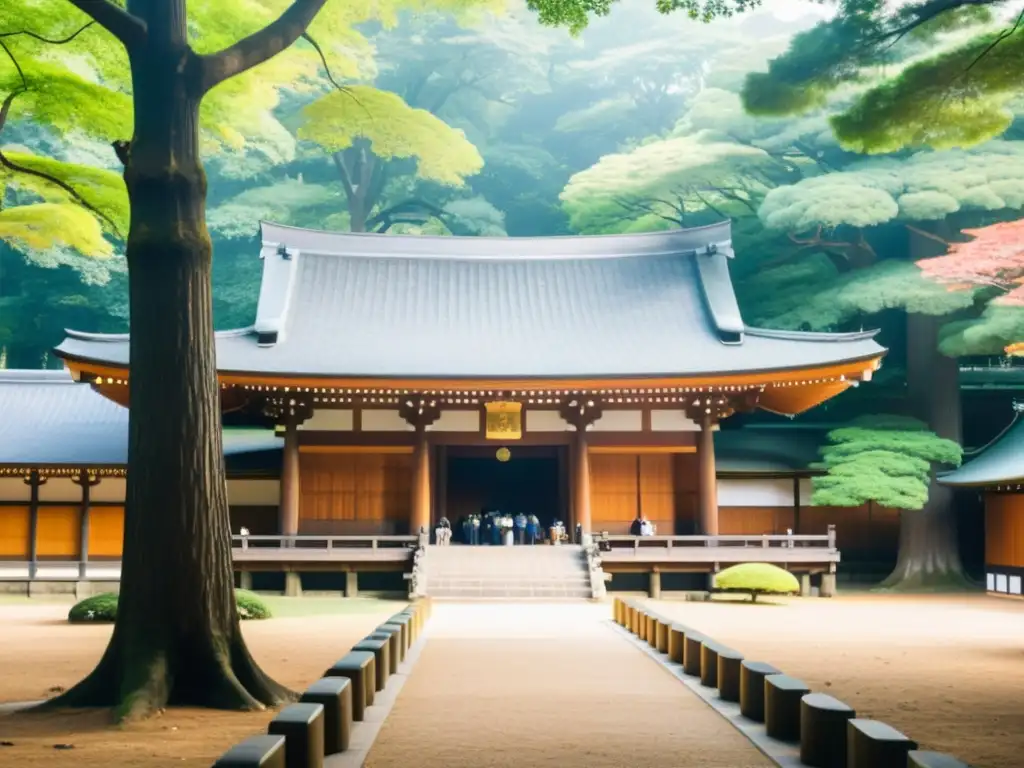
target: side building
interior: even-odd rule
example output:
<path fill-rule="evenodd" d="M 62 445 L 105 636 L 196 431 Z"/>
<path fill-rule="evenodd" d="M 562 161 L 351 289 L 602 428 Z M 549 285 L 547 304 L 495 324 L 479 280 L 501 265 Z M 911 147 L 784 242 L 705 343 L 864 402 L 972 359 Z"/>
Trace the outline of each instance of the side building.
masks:
<path fill-rule="evenodd" d="M 1024 421 L 1019 415 L 1014 423 L 975 457 L 955 470 L 944 474 L 938 479 L 944 484 L 955 488 L 974 489 L 981 493 L 985 514 L 985 568 L 986 590 L 992 595 L 1023 597 L 1022 580 L 1024 576 Z"/>

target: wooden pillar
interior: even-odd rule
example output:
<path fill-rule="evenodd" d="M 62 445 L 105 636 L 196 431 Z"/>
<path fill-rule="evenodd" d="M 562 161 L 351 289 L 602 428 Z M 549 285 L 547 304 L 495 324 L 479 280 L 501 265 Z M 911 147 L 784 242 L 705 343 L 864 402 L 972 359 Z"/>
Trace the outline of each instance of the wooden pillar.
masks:
<path fill-rule="evenodd" d="M 570 537 L 574 535 L 576 526 L 581 526 L 584 533 L 590 533 L 592 529 L 590 479 L 590 467 L 587 435 L 584 424 L 578 424 L 574 445 L 575 452 L 573 465 L 574 473 L 574 513 L 573 528 L 569 533 Z"/>
<path fill-rule="evenodd" d="M 431 521 L 431 498 L 430 447 L 427 435 L 425 423 L 421 422 L 416 425 L 413 464 L 413 475 L 411 487 L 410 526 L 410 534 L 416 534 L 425 529 L 429 534 Z"/>
<path fill-rule="evenodd" d="M 698 513 L 702 535 L 717 536 L 719 529 L 716 466 L 714 450 L 714 418 L 705 412 L 700 419 L 700 431 L 698 435 Z"/>
<path fill-rule="evenodd" d="M 30 488 L 29 525 L 28 558 L 28 574 L 30 581 L 36 577 L 38 560 L 38 523 L 39 501 L 39 488 L 47 481 L 36 470 L 32 470 L 24 481 Z"/>
<path fill-rule="evenodd" d="M 85 470 L 81 470 L 78 477 L 72 480 L 82 487 L 82 496 L 80 508 L 79 565 L 79 579 L 86 579 L 89 556 L 90 517 L 91 511 L 91 488 L 99 484 L 100 480 L 97 476 L 89 473 Z"/>
<path fill-rule="evenodd" d="M 279 531 L 282 536 L 294 536 L 298 534 L 299 523 L 300 489 L 300 462 L 298 440 L 298 420 L 289 417 L 285 422 L 281 485 L 281 495 L 279 511 Z"/>

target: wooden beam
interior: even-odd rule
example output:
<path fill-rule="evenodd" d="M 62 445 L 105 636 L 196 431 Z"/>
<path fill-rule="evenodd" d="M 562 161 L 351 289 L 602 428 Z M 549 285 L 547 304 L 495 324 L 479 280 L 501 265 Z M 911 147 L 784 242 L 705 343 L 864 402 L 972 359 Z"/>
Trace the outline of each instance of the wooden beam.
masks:
<path fill-rule="evenodd" d="M 654 454 L 690 454 L 698 452 L 696 445 L 645 445 L 627 444 L 617 445 L 613 444 L 603 445 L 594 445 L 595 432 L 588 433 L 589 451 L 590 455 L 627 454 L 649 455 Z"/>
<path fill-rule="evenodd" d="M 376 454 L 399 455 L 408 455 L 414 453 L 414 445 L 408 445 L 338 444 L 311 445 L 307 444 L 300 444 L 299 449 L 300 454 Z"/>
<path fill-rule="evenodd" d="M 400 391 L 403 397 L 412 393 L 422 393 L 440 397 L 447 391 L 462 393 L 476 392 L 482 397 L 527 395 L 532 392 L 562 393 L 566 396 L 585 393 L 598 394 L 603 390 L 628 393 L 646 401 L 647 396 L 668 398 L 675 394 L 705 392 L 710 388 L 725 391 L 759 386 L 824 384 L 829 380 L 868 380 L 873 372 L 879 368 L 883 354 L 829 365 L 790 370 L 769 370 L 752 373 L 724 373 L 695 376 L 538 378 L 427 378 L 399 377 L 393 378 L 338 376 L 315 377 L 254 372 L 220 371 L 219 378 L 223 385 L 271 391 L 288 387 L 290 391 L 321 395 L 344 390 L 377 390 L 379 395 Z M 62 357 L 67 367 L 77 375 L 89 379 L 96 376 L 124 380 L 128 377 L 127 366 L 119 366 L 70 357 Z"/>

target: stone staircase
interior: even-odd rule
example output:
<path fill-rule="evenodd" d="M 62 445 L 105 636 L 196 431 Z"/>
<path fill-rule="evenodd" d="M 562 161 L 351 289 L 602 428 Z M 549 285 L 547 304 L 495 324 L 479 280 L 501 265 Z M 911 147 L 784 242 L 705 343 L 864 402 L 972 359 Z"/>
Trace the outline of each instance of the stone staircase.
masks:
<path fill-rule="evenodd" d="M 464 545 L 440 546 L 428 547 L 423 562 L 425 593 L 434 598 L 471 599 L 588 599 L 594 596 L 584 550 L 579 546 L 468 546 Z"/>

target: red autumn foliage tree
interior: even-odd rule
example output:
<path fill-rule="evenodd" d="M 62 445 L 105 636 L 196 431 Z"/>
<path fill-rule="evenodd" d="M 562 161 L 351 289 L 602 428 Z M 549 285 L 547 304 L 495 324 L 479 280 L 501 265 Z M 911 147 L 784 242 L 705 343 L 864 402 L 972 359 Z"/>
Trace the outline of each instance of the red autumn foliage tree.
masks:
<path fill-rule="evenodd" d="M 950 243 L 947 255 L 924 259 L 916 262 L 926 276 L 953 289 L 978 285 L 995 287 L 1005 293 L 993 302 L 1005 305 L 1024 306 L 1024 218 L 1014 221 L 997 223 L 983 228 L 963 230 L 963 234 L 973 237 L 968 242 Z"/>

